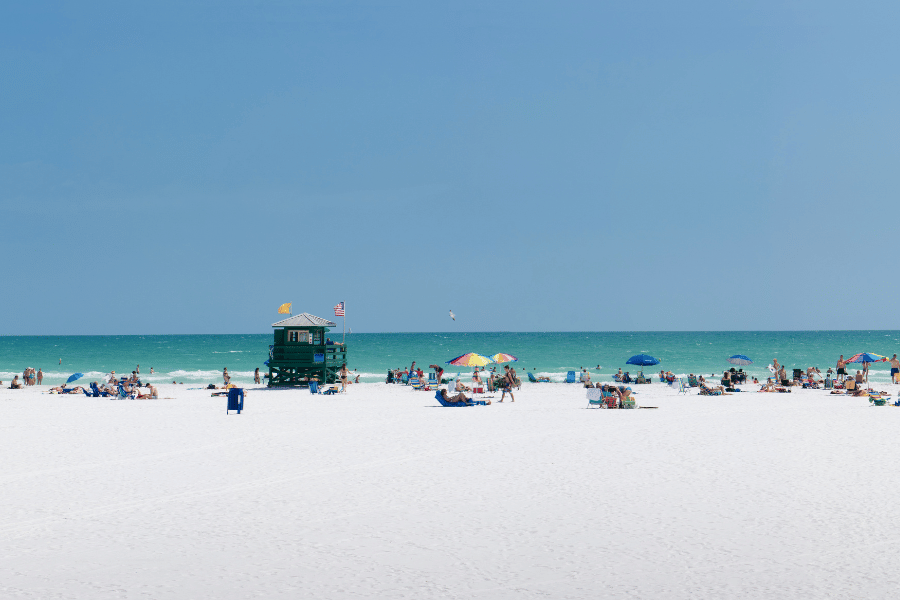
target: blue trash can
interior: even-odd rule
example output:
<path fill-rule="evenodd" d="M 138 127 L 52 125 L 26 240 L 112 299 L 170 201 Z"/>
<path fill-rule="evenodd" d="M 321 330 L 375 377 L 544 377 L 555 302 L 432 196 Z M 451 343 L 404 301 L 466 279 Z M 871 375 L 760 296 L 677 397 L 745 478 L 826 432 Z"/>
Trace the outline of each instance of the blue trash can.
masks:
<path fill-rule="evenodd" d="M 230 411 L 234 409 L 239 415 L 243 409 L 244 395 L 244 390 L 241 388 L 231 388 L 228 393 L 227 407 L 226 414 Z"/>

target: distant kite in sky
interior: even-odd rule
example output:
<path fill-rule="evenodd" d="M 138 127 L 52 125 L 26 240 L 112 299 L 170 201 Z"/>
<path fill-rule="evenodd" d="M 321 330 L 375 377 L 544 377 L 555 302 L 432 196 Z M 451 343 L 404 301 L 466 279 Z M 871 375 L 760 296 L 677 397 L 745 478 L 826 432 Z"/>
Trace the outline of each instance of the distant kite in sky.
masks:
<path fill-rule="evenodd" d="M 449 316 L 455 321 L 455 316 L 451 309 L 449 312 Z"/>

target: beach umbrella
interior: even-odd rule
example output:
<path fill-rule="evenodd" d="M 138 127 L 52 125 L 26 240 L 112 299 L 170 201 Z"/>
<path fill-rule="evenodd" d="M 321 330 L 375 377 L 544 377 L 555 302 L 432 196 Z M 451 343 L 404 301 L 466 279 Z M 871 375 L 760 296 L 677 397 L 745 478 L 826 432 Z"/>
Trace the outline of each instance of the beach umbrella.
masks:
<path fill-rule="evenodd" d="M 518 360 L 515 356 L 508 354 L 503 353 L 499 353 L 490 357 L 493 362 L 496 363 L 515 362 Z"/>
<path fill-rule="evenodd" d="M 66 383 L 70 383 L 79 379 L 83 377 L 83 373 L 77 373 L 73 374 L 68 378 Z"/>
<path fill-rule="evenodd" d="M 457 357 L 451 360 L 446 362 L 446 364 L 457 366 L 478 367 L 482 367 L 492 363 L 493 361 L 488 357 L 472 352 Z"/>
<path fill-rule="evenodd" d="M 848 363 L 866 363 L 883 362 L 888 360 L 888 358 L 884 356 L 872 353 L 864 352 L 855 355 L 846 361 Z M 866 371 L 866 378 L 865 380 L 868 387 L 868 371 Z"/>
<path fill-rule="evenodd" d="M 752 364 L 753 361 L 748 357 L 744 355 L 734 355 L 726 359 L 729 363 L 740 366 L 746 366 Z"/>
<path fill-rule="evenodd" d="M 644 366 L 658 365 L 661 362 L 657 359 L 649 355 L 640 354 L 630 357 L 626 362 L 626 364 L 630 364 L 640 366 L 642 367 L 641 372 L 642 372 Z"/>

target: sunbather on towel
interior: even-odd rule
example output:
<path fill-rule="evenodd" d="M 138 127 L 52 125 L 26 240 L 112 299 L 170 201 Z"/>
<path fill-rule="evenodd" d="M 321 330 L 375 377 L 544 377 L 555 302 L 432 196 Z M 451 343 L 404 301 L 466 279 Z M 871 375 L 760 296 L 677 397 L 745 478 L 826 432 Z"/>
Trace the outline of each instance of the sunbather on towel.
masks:
<path fill-rule="evenodd" d="M 446 402 L 453 403 L 463 403 L 467 404 L 470 403 L 470 399 L 466 397 L 463 393 L 460 393 L 455 396 L 449 396 L 449 395 L 446 389 L 442 389 L 441 392 L 442 397 Z"/>
<path fill-rule="evenodd" d="M 157 391 L 155 387 L 151 385 L 147 385 L 146 388 L 135 388 L 137 395 L 137 399 L 153 399 L 158 398 Z"/>
<path fill-rule="evenodd" d="M 717 386 L 710 386 L 705 383 L 700 385 L 700 389 L 701 393 L 711 394 L 718 395 L 732 395 L 725 392 L 725 388 L 721 385 Z"/>

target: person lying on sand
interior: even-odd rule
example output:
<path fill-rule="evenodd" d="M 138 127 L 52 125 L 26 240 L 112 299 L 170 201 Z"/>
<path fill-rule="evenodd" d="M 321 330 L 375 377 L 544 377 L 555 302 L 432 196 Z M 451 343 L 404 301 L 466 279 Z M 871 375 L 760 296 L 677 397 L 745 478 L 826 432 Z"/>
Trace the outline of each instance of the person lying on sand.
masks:
<path fill-rule="evenodd" d="M 61 394 L 79 394 L 83 393 L 83 389 L 80 385 L 72 388 L 66 388 L 64 383 L 62 385 L 50 389 L 51 392 L 55 392 Z"/>
<path fill-rule="evenodd" d="M 145 388 L 136 388 L 137 395 L 137 399 L 154 399 L 158 398 L 158 394 L 157 389 L 153 386 L 148 384 Z"/>
<path fill-rule="evenodd" d="M 441 389 L 441 393 L 442 397 L 446 402 L 453 403 L 462 403 L 467 404 L 472 401 L 462 393 L 460 393 L 455 396 L 449 396 L 449 395 L 446 389 Z"/>
<path fill-rule="evenodd" d="M 700 389 L 701 393 L 711 394 L 718 395 L 732 395 L 725 392 L 725 387 L 721 385 L 717 386 L 710 386 L 704 383 L 700 385 Z"/>

